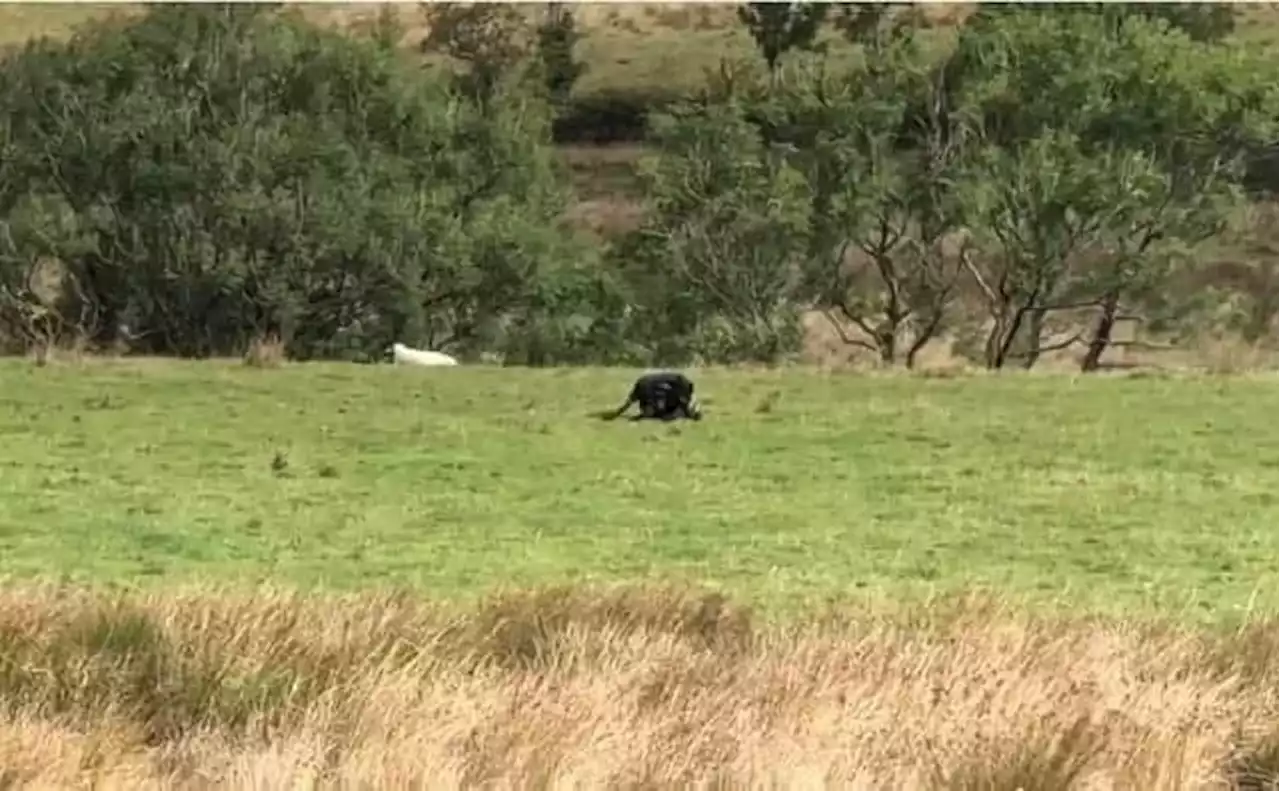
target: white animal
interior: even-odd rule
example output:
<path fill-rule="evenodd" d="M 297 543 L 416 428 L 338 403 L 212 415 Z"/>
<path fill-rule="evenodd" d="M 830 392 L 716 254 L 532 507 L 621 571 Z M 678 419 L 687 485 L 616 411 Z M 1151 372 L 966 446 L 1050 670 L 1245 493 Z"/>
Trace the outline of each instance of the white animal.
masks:
<path fill-rule="evenodd" d="M 402 364 L 424 366 L 455 366 L 459 365 L 458 361 L 450 355 L 440 352 L 414 349 L 399 343 L 394 343 L 392 347 L 394 364 Z"/>

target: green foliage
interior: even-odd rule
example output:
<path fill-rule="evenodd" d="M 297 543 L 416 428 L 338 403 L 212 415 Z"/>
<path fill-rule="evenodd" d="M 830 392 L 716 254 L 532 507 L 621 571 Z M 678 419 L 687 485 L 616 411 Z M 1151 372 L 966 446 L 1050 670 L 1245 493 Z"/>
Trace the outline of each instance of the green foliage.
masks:
<path fill-rule="evenodd" d="M 537 52 L 543 71 L 543 76 L 550 98 L 557 107 L 563 107 L 567 102 L 574 86 L 585 70 L 584 64 L 574 56 L 574 48 L 581 36 L 576 29 L 574 14 L 564 3 L 547 3 L 544 18 L 537 30 Z"/>
<path fill-rule="evenodd" d="M 1276 138 L 1276 79 L 1263 54 L 1231 46 L 1199 42 L 1162 21 L 1135 14 L 1115 19 L 1108 12 L 1087 6 L 1058 6 L 1041 10 L 1013 8 L 999 13 L 985 11 L 965 26 L 946 70 L 953 103 L 970 107 L 992 143 L 1008 144 L 1033 138 L 1050 129 L 1079 134 L 1086 145 L 1102 148 L 1119 146 L 1142 150 L 1156 150 L 1171 163 L 1192 156 L 1232 160 L 1254 141 Z"/>
<path fill-rule="evenodd" d="M 687 109 L 656 119 L 652 135 L 660 155 L 647 163 L 643 175 L 651 210 L 645 225 L 625 249 L 632 281 L 645 304 L 641 324 L 660 334 L 655 346 L 661 358 L 692 355 L 719 360 L 771 360 L 795 351 L 800 340 L 795 301 L 801 275 L 800 260 L 807 243 L 809 205 L 804 177 L 762 140 L 740 104 L 732 103 L 699 110 Z"/>
<path fill-rule="evenodd" d="M 926 18 L 920 7 L 913 4 L 891 3 L 838 3 L 833 21 L 834 26 L 841 31 L 848 41 L 873 49 L 882 49 L 888 44 L 909 39 L 914 28 L 926 27 Z"/>
<path fill-rule="evenodd" d="M 934 107 L 939 88 L 929 64 L 910 36 L 871 40 L 865 64 L 832 74 L 824 62 L 785 70 L 753 109 L 766 137 L 788 150 L 790 160 L 806 176 L 811 208 L 804 281 L 806 302 L 825 312 L 846 342 L 866 348 L 890 365 L 902 359 L 911 367 L 918 353 L 944 328 L 959 274 L 958 256 L 948 248 L 947 238 L 959 229 L 961 217 L 954 195 L 956 168 L 964 149 L 961 139 L 945 139 L 945 111 L 914 114 L 916 106 Z M 921 127 L 912 131 L 919 144 L 911 151 L 900 150 L 901 132 L 914 116 Z M 861 335 L 849 335 L 846 323 Z"/>
<path fill-rule="evenodd" d="M 1077 138 L 1069 133 L 1048 132 L 1013 151 L 995 147 L 983 151 L 974 166 L 974 177 L 966 180 L 966 199 L 982 240 L 987 245 L 986 266 L 969 268 L 987 304 L 992 324 L 982 358 L 988 368 L 1001 368 L 1014 357 L 1021 357 L 1029 368 L 1043 349 L 1043 322 L 1049 312 L 1064 309 L 1072 259 L 1095 243 L 1112 222 L 1122 221 L 1113 199 L 1119 196 L 1110 174 L 1114 161 L 1093 159 L 1081 149 Z"/>
<path fill-rule="evenodd" d="M 396 10 L 395 6 L 389 3 L 385 3 L 380 8 L 368 31 L 371 38 L 384 49 L 391 50 L 399 46 L 407 30 Z"/>
<path fill-rule="evenodd" d="M 0 248 L 5 294 L 21 288 L 39 259 L 55 258 L 65 271 L 66 295 L 61 311 L 95 341 L 110 341 L 124 324 L 139 350 L 200 356 L 235 352 L 257 335 L 280 333 L 293 357 L 375 358 L 394 340 L 425 346 L 449 345 L 463 352 L 496 343 L 505 324 L 544 322 L 547 305 L 563 306 L 542 294 L 567 266 L 575 272 L 567 235 L 555 229 L 566 199 L 547 144 L 550 117 L 541 103 L 497 85 L 484 107 L 378 44 L 326 33 L 289 18 L 226 7 L 161 7 L 122 31 L 87 32 L 66 46 L 38 45 L 10 60 L 0 92 L 7 123 L 6 184 L 27 184 L 25 195 L 10 187 L 0 198 L 24 209 L 6 218 Z"/>
<path fill-rule="evenodd" d="M 1159 20 L 1169 27 L 1181 31 L 1194 41 L 1218 42 L 1235 32 L 1236 12 L 1228 3 L 1182 3 L 1159 2 L 1137 3 L 1108 3 L 1086 2 L 1057 7 L 1026 4 L 982 4 L 976 16 L 990 18 L 1012 15 L 1056 14 L 1074 10 L 1099 17 L 1111 28 L 1118 29 L 1130 19 Z"/>
<path fill-rule="evenodd" d="M 1116 19 L 1096 7 L 1055 8 L 1054 12 L 985 13 L 965 30 L 947 70 L 952 100 L 994 147 L 978 164 L 979 190 L 999 197 L 973 199 L 988 238 L 996 240 L 997 252 L 987 258 L 1001 273 L 974 274 L 995 324 L 983 359 L 995 368 L 1007 361 L 1021 332 L 1019 356 L 1032 365 L 1045 344 L 1043 320 L 1063 306 L 1096 306 L 1098 317 L 1083 367 L 1096 368 L 1119 315 L 1155 306 L 1151 297 L 1167 287 L 1178 253 L 1216 233 L 1242 200 L 1236 190 L 1249 140 L 1275 133 L 1275 84 L 1263 81 L 1256 60 L 1224 46 L 1195 41 L 1162 21 L 1133 16 Z"/>
<path fill-rule="evenodd" d="M 423 5 L 430 30 L 423 47 L 449 55 L 459 70 L 428 68 L 397 49 L 405 33 L 385 8 L 366 37 L 350 38 L 311 27 L 297 13 L 266 6 L 157 7 L 144 16 L 87 30 L 66 43 L 37 42 L 6 57 L 0 82 L 0 340 L 20 348 L 80 339 L 102 346 L 124 339 L 135 351 L 200 356 L 238 353 L 256 339 L 280 336 L 293 358 L 375 359 L 394 341 L 523 363 L 779 360 L 799 349 L 801 312 L 821 310 L 854 345 L 910 367 L 926 343 L 967 323 L 991 322 L 984 362 L 1033 364 L 1046 347 L 1086 344 L 1085 369 L 1097 367 L 1117 323 L 1136 318 L 1162 328 L 1211 320 L 1258 337 L 1268 332 L 1275 304 L 1257 266 L 1237 279 L 1262 296 L 1240 305 L 1205 287 L 1190 301 L 1171 293 L 1197 278 L 1203 245 L 1241 211 L 1241 185 L 1256 188 L 1260 151 L 1275 159 L 1277 84 L 1270 54 L 1222 42 L 1227 17 L 1210 5 L 981 7 L 941 63 L 919 8 L 881 4 L 747 4 L 738 11 L 768 63 L 723 64 L 697 102 L 673 102 L 673 95 L 575 97 L 577 32 L 567 7 L 550 3 L 540 22 L 513 5 Z M 600 250 L 568 227 L 568 182 L 549 144 L 601 129 L 647 136 L 656 156 L 643 165 L 644 210 L 640 230 Z M 816 37 L 828 17 L 860 51 L 857 59 L 828 56 Z"/>
<path fill-rule="evenodd" d="M 431 2 L 420 4 L 428 26 L 428 33 L 422 44 L 423 50 L 440 52 L 465 65 L 466 71 L 461 75 L 460 86 L 483 104 L 488 104 L 502 80 L 510 75 L 534 47 L 533 34 L 526 18 L 517 5 L 494 3 Z"/>
<path fill-rule="evenodd" d="M 793 49 L 808 49 L 813 47 L 819 30 L 829 8 L 828 3 L 783 3 L 753 2 L 740 5 L 737 12 L 740 20 L 756 43 L 770 71 L 776 71 L 781 57 Z"/>

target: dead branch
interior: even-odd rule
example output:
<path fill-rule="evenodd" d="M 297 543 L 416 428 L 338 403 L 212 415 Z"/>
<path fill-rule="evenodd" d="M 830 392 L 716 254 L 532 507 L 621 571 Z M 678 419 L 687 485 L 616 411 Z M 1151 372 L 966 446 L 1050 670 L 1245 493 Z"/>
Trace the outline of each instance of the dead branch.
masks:
<path fill-rule="evenodd" d="M 1180 348 L 1177 344 L 1163 344 L 1139 340 L 1125 340 L 1121 341 L 1109 341 L 1107 346 L 1121 348 L 1136 348 L 1154 351 L 1167 351 L 1176 350 Z"/>
<path fill-rule="evenodd" d="M 861 339 L 854 338 L 848 334 L 844 327 L 836 318 L 829 309 L 820 311 L 824 317 L 825 317 L 841 339 L 845 344 L 854 346 L 865 349 L 874 353 L 878 353 L 879 349 L 869 342 Z M 865 333 L 867 330 L 861 321 L 857 322 Z M 847 316 L 849 315 L 847 310 L 842 307 L 841 310 Z"/>
<path fill-rule="evenodd" d="M 1023 359 L 1048 352 L 1058 351 L 1083 342 L 1084 338 L 1084 334 L 1078 332 L 1065 339 L 1044 345 L 1040 345 L 1033 349 L 1021 352 L 1007 352 L 1005 356 L 1011 359 Z"/>

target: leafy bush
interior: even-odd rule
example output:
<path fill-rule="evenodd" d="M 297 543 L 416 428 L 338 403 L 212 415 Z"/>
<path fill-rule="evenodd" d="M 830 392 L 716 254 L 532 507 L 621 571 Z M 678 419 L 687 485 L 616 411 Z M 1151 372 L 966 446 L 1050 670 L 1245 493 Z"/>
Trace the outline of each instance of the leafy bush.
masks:
<path fill-rule="evenodd" d="M 0 278 L 8 294 L 19 295 L 38 260 L 55 259 L 64 271 L 64 296 L 56 312 L 95 342 L 109 342 L 125 330 L 140 351 L 198 356 L 241 351 L 253 337 L 278 333 L 294 358 L 372 359 L 394 340 L 467 352 L 485 347 L 509 315 L 527 321 L 544 308 L 543 281 L 565 260 L 568 235 L 554 230 L 567 200 L 548 146 L 547 107 L 507 85 L 492 107 L 481 108 L 442 77 L 424 73 L 391 49 L 307 26 L 295 17 L 232 6 L 159 7 L 131 25 L 83 32 L 67 44 L 35 44 L 9 59 L 0 82 L 0 110 L 8 119 L 0 209 L 8 212 Z"/>

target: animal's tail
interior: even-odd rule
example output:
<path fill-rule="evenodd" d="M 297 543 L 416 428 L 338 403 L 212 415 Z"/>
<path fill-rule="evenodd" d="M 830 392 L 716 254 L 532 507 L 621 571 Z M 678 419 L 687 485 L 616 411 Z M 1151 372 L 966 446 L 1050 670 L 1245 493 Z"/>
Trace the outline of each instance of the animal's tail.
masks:
<path fill-rule="evenodd" d="M 597 413 L 592 413 L 592 415 L 602 420 L 609 421 L 615 420 L 625 413 L 634 401 L 629 400 L 619 408 L 607 410 L 603 410 Z"/>

